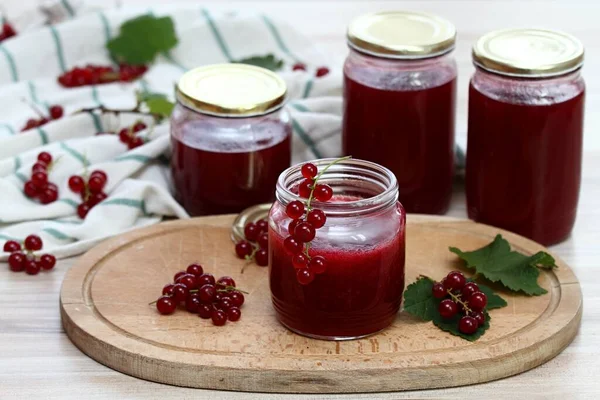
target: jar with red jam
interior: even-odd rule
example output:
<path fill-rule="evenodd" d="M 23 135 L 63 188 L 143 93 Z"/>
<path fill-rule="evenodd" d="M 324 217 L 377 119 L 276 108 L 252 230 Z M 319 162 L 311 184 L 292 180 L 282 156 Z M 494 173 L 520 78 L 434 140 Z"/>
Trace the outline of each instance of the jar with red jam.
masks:
<path fill-rule="evenodd" d="M 316 237 L 301 250 L 312 259 L 319 256 L 324 258 L 324 270 L 316 271 L 309 282 L 301 278 L 292 261 L 293 256 L 285 242 L 290 235 L 290 225 L 293 221 L 286 213 L 287 205 L 296 200 L 306 203 L 307 199 L 298 196 L 298 187 L 302 180 L 301 165 L 294 166 L 282 173 L 277 183 L 276 200 L 271 209 L 269 217 L 270 283 L 273 304 L 278 319 L 284 326 L 297 333 L 317 339 L 340 340 L 360 338 L 382 330 L 393 322 L 399 309 L 404 288 L 405 248 L 405 212 L 398 200 L 398 185 L 394 174 L 386 168 L 368 161 L 353 159 L 334 164 L 322 174 L 317 183 L 329 185 L 333 190 L 333 196 L 328 202 L 311 201 L 311 208 L 322 210 L 326 216 L 325 225 L 316 230 Z M 314 162 L 320 172 L 334 160 L 325 159 Z M 308 261 L 309 271 L 313 268 Z"/>
<path fill-rule="evenodd" d="M 456 31 L 449 21 L 429 14 L 395 11 L 360 16 L 349 25 L 347 36 L 350 51 L 344 66 L 344 112 L 342 132 L 343 152 L 358 158 L 375 162 L 388 168 L 396 175 L 399 188 L 399 198 L 407 212 L 434 214 L 444 214 L 448 209 L 451 197 L 454 166 L 455 108 L 457 68 L 451 53 L 454 47 Z"/>
<path fill-rule="evenodd" d="M 191 216 L 216 214 L 237 213 L 250 206 L 273 201 L 278 177 L 291 163 L 291 134 L 292 130 L 288 113 L 282 108 L 286 94 L 286 84 L 277 74 L 265 69 L 245 64 L 219 64 L 201 67 L 189 71 L 182 76 L 176 88 L 177 103 L 171 117 L 172 160 L 171 168 L 176 198 Z"/>
<path fill-rule="evenodd" d="M 585 86 L 581 73 L 584 51 L 580 41 L 565 33 L 535 29 L 512 29 L 492 32 L 481 37 L 473 48 L 473 58 L 476 70 L 471 80 L 469 93 L 468 141 L 466 171 L 466 185 L 468 216 L 476 221 L 496 226 L 525 236 L 545 245 L 551 245 L 565 240 L 569 235 L 575 222 L 579 193 L 581 173 Z"/>

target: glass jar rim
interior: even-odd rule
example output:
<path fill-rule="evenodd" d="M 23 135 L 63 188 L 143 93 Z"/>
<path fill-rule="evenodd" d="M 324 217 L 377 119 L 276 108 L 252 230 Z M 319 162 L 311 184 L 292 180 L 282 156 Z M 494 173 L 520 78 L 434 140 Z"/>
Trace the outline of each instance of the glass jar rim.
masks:
<path fill-rule="evenodd" d="M 373 162 L 350 158 L 338 162 L 327 169 L 319 179 L 327 184 L 327 179 L 356 176 L 363 173 L 363 179 L 376 183 L 382 188 L 381 192 L 363 199 L 340 202 L 323 202 L 313 199 L 311 203 L 316 205 L 328 215 L 336 216 L 353 215 L 374 212 L 388 207 L 398 201 L 398 184 L 395 175 L 387 168 Z M 307 200 L 292 192 L 291 188 L 298 184 L 304 179 L 301 173 L 302 166 L 309 162 L 315 164 L 319 170 L 339 159 L 333 158 L 326 158 L 300 163 L 288 168 L 280 174 L 276 187 L 276 198 L 284 207 L 290 202 L 296 200 L 304 202 Z"/>

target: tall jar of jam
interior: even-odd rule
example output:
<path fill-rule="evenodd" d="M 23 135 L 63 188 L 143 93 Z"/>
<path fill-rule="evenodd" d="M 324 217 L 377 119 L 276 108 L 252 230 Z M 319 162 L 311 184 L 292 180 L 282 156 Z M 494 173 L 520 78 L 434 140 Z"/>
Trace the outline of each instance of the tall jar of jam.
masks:
<path fill-rule="evenodd" d="M 488 33 L 478 40 L 472 50 L 476 71 L 470 82 L 466 182 L 468 215 L 472 219 L 518 233 L 545 245 L 555 244 L 567 238 L 574 224 L 577 208 L 581 173 L 585 83 L 580 73 L 584 52 L 581 42 L 566 33 L 534 29 L 512 29 Z"/>
<path fill-rule="evenodd" d="M 280 322 L 294 332 L 318 339 L 341 340 L 358 338 L 380 331 L 392 323 L 399 309 L 404 286 L 405 248 L 405 212 L 398 200 L 398 187 L 396 178 L 390 170 L 372 162 L 360 160 L 344 160 L 325 169 L 333 160 L 325 159 L 314 162 L 321 174 L 316 183 L 331 186 L 333 196 L 328 202 L 321 202 L 314 199 L 310 203 L 298 195 L 303 178 L 300 165 L 292 167 L 280 175 L 277 185 L 277 199 L 271 209 L 269 218 L 270 284 L 274 309 Z M 316 231 L 316 236 L 301 248 L 300 253 L 309 257 L 306 267 L 293 257 L 300 251 L 288 242 L 297 220 L 290 219 L 287 206 L 293 201 L 301 201 L 314 210 L 321 210 L 326 217 L 325 224 Z M 299 220 L 314 223 L 311 217 L 303 217 Z M 321 258 L 322 263 L 314 264 L 315 258 Z"/>
<path fill-rule="evenodd" d="M 389 168 L 398 180 L 400 200 L 407 212 L 441 214 L 447 211 L 451 199 L 454 155 L 456 81 L 457 71 L 455 62 L 450 53 L 454 47 L 456 31 L 453 25 L 447 20 L 428 14 L 395 11 L 364 15 L 353 21 L 348 28 L 347 38 L 350 50 L 344 66 L 344 112 L 342 136 L 344 154 L 372 161 Z"/>
<path fill-rule="evenodd" d="M 189 71 L 182 76 L 176 88 L 177 103 L 171 117 L 172 158 L 171 167 L 176 198 L 192 216 L 215 214 L 236 213 L 250 206 L 274 200 L 277 177 L 290 166 L 291 154 L 291 128 L 289 114 L 282 108 L 286 94 L 286 84 L 277 74 L 262 68 L 241 64 L 219 64 L 201 67 Z"/>

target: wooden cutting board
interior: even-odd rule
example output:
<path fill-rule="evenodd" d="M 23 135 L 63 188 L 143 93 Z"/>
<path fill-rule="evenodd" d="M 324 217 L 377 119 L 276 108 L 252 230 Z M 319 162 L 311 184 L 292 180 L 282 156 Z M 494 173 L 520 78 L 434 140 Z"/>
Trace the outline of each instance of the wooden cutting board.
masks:
<path fill-rule="evenodd" d="M 539 283 L 550 292 L 541 297 L 526 297 L 502 293 L 509 307 L 491 311 L 491 327 L 481 339 L 472 343 L 441 331 L 430 323 L 421 322 L 402 311 L 391 327 L 378 334 L 359 340 L 340 342 L 313 340 L 291 333 L 276 321 L 270 301 L 268 269 L 252 265 L 240 273 L 244 262 L 235 257 L 230 236 L 233 216 L 219 216 L 164 223 L 122 235 L 101 244 L 84 255 L 67 274 L 61 290 L 61 311 L 64 329 L 78 348 L 97 361 L 114 369 L 143 379 L 180 386 L 243 391 L 310 393 L 372 392 L 446 387 L 473 384 L 510 376 L 535 367 L 554 357 L 571 342 L 578 330 L 582 311 L 582 298 L 579 284 L 571 269 L 558 259 L 559 270 L 542 272 Z M 517 250 L 529 254 L 545 249 L 536 243 L 496 228 L 452 218 L 410 215 L 408 219 L 406 279 L 410 283 L 421 273 L 438 279 L 462 265 L 448 249 L 450 245 L 471 251 L 488 243 L 501 232 Z M 208 273 L 233 276 L 239 286 L 250 292 L 242 309 L 242 320 L 220 327 L 180 309 L 171 316 L 160 316 L 149 303 L 158 297 L 163 286 L 171 280 L 174 273 L 194 261 L 202 263 Z"/>

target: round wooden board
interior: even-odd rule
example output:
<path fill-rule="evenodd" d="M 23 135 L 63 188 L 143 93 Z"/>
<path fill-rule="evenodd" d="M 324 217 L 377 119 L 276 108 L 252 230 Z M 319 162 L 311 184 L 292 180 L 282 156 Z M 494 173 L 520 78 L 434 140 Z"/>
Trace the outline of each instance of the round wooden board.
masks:
<path fill-rule="evenodd" d="M 309 393 L 375 392 L 446 387 L 480 383 L 516 374 L 535 367 L 551 359 L 569 344 L 577 332 L 581 318 L 582 300 L 579 283 L 570 268 L 558 259 L 558 270 L 541 272 L 540 283 L 550 294 L 538 297 L 516 296 L 502 292 L 509 306 L 491 312 L 491 327 L 482 338 L 472 344 L 401 312 L 392 326 L 380 333 L 360 340 L 337 342 L 308 339 L 288 331 L 276 321 L 270 300 L 268 269 L 252 265 L 241 274 L 242 261 L 235 257 L 230 236 L 232 215 L 170 222 L 134 231 L 104 242 L 84 255 L 67 274 L 61 290 L 61 311 L 64 328 L 75 345 L 92 358 L 118 371 L 148 380 L 180 386 L 243 391 Z M 448 251 L 449 245 L 471 251 L 488 243 L 501 232 L 517 250 L 529 254 L 545 249 L 536 243 L 496 228 L 452 218 L 410 215 L 408 219 L 406 279 L 411 283 L 420 273 L 437 278 L 462 265 L 456 256 Z M 194 261 L 200 261 L 215 276 L 228 275 L 234 277 L 239 286 L 249 291 L 240 322 L 218 327 L 185 311 L 179 311 L 170 316 L 160 316 L 149 303 L 157 298 L 164 284 L 170 281 L 174 273 Z"/>

